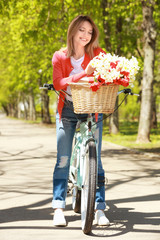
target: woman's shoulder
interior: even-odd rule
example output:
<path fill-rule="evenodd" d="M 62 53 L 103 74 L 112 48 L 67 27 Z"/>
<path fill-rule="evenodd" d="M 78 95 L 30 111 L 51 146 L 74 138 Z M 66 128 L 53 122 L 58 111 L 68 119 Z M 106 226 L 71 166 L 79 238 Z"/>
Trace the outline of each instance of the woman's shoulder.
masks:
<path fill-rule="evenodd" d="M 61 48 L 60 50 L 56 51 L 53 55 L 52 62 L 58 60 L 63 59 L 61 60 L 65 60 L 67 57 L 67 48 Z"/>
<path fill-rule="evenodd" d="M 58 55 L 62 57 L 66 57 L 67 55 L 67 48 L 61 48 L 61 49 L 55 52 L 55 53 L 53 54 Z"/>

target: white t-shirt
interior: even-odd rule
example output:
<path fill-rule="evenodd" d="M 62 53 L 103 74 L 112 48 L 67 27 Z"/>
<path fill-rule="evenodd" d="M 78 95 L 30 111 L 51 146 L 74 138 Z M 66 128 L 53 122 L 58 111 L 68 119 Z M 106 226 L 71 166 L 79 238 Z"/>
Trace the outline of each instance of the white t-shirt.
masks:
<path fill-rule="evenodd" d="M 71 72 L 69 76 L 71 76 L 75 74 L 81 73 L 83 70 L 84 72 L 84 70 L 81 65 L 82 64 L 84 60 L 84 56 L 80 57 L 82 58 L 76 60 L 74 57 L 72 57 L 70 58 L 71 62 L 72 67 L 73 65 L 73 70 Z M 71 95 L 71 91 L 70 86 L 67 86 L 67 93 Z M 70 101 L 72 101 L 72 97 L 71 97 L 66 94 L 66 99 Z"/>

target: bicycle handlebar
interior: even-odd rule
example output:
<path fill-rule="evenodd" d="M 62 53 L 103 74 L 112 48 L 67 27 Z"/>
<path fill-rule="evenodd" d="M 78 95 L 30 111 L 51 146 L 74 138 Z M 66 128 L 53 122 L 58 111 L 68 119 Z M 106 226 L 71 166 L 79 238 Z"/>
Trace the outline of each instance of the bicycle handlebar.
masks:
<path fill-rule="evenodd" d="M 133 93 L 131 89 L 127 88 L 125 89 L 124 89 L 118 92 L 117 95 L 121 94 L 122 93 L 126 94 L 139 96 L 139 94 Z M 55 89 L 53 85 L 54 84 L 49 84 L 45 83 L 42 88 L 41 86 L 40 89 L 43 89 L 55 91 Z"/>
<path fill-rule="evenodd" d="M 121 94 L 122 93 L 126 94 L 139 96 L 139 94 L 133 93 L 131 89 L 127 88 L 128 89 L 124 89 L 120 91 L 119 91 L 117 95 Z"/>
<path fill-rule="evenodd" d="M 45 83 L 42 88 L 41 86 L 40 89 L 43 89 L 50 90 L 54 91 L 55 89 L 53 85 L 54 84 L 47 84 Z"/>

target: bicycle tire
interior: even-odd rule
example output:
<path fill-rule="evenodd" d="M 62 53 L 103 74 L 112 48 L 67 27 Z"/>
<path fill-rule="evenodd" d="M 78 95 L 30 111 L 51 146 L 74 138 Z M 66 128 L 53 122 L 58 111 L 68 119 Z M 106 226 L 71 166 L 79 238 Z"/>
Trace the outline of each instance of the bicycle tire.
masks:
<path fill-rule="evenodd" d="M 94 218 L 95 203 L 96 189 L 97 167 L 97 161 L 96 146 L 94 141 L 90 141 L 88 144 L 87 142 L 88 152 L 86 155 L 84 171 L 85 173 L 84 172 L 83 184 L 81 192 L 81 213 L 82 229 L 85 234 L 89 234 L 91 232 L 93 220 Z"/>

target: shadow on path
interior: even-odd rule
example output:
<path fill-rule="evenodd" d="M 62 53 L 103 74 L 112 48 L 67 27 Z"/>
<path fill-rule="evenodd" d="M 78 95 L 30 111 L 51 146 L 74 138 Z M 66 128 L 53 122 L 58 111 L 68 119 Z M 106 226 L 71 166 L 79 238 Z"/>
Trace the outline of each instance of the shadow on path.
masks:
<path fill-rule="evenodd" d="M 116 204 L 120 203 L 135 202 L 141 202 L 160 201 L 160 195 L 156 194 L 154 195 L 150 195 L 132 198 L 119 199 L 108 201 L 109 210 L 105 213 L 110 220 L 111 224 L 109 227 L 100 227 L 93 224 L 93 230 L 91 234 L 93 236 L 103 237 L 112 236 L 116 236 L 125 234 L 129 232 L 141 232 L 160 233 L 160 230 L 156 230 L 150 229 L 150 225 L 160 225 L 160 212 L 145 213 L 141 212 L 135 212 L 133 208 L 117 208 Z M 12 226 L 2 226 L 1 229 L 47 229 L 60 229 L 50 226 L 35 226 L 30 226 L 22 225 L 22 222 L 31 221 L 29 222 L 36 221 L 45 220 L 52 221 L 52 209 L 43 207 L 44 206 L 49 203 L 53 200 L 50 198 L 45 199 L 47 200 L 40 201 L 33 204 L 28 205 L 20 207 L 16 207 L 7 209 L 1 211 L 0 218 L 1 223 L 17 222 L 21 222 L 20 226 Z M 80 220 L 80 215 L 73 212 L 73 214 L 69 216 L 65 216 L 68 223 Z M 82 226 L 78 227 L 70 227 L 60 228 L 67 230 L 75 229 L 80 230 Z M 71 211 L 71 204 L 68 204 L 65 211 Z M 135 225 L 143 225 L 143 227 L 136 229 Z M 144 224 L 146 226 L 144 229 Z"/>

